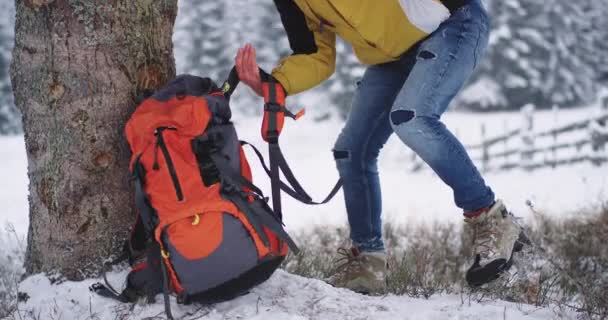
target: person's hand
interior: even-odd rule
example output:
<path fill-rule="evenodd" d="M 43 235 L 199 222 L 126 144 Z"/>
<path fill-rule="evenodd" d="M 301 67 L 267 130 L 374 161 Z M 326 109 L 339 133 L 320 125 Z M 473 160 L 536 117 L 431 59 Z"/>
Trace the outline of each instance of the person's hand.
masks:
<path fill-rule="evenodd" d="M 235 59 L 235 63 L 238 75 L 239 75 L 240 81 L 244 83 L 249 86 L 252 90 L 260 96 L 263 96 L 263 89 L 262 82 L 260 77 L 259 68 L 256 61 L 256 53 L 255 48 L 252 47 L 251 44 L 246 44 L 244 47 L 239 49 L 237 55 Z"/>

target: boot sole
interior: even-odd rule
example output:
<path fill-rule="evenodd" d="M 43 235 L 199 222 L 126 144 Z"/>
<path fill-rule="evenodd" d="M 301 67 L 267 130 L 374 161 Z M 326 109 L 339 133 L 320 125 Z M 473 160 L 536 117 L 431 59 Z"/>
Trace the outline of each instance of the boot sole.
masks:
<path fill-rule="evenodd" d="M 354 288 L 337 286 L 330 284 L 331 285 L 335 288 L 344 289 L 346 289 L 359 294 L 369 296 L 375 296 L 380 295 L 387 291 L 386 287 L 381 289 L 380 288 L 374 289 L 365 288 L 361 287 L 356 287 Z"/>
<path fill-rule="evenodd" d="M 343 286 L 338 285 L 334 283 L 329 280 L 322 280 L 326 283 L 330 285 L 335 288 L 344 289 L 346 289 L 359 294 L 372 296 L 375 295 L 379 295 L 387 291 L 387 285 L 375 288 L 371 288 L 360 286 L 353 287 Z"/>
<path fill-rule="evenodd" d="M 517 252 L 521 252 L 526 245 L 531 245 L 531 242 L 527 236 L 521 231 L 516 241 L 515 241 L 509 260 L 501 263 L 500 260 L 505 261 L 502 259 L 493 261 L 485 266 L 475 269 L 475 265 L 477 262 L 468 270 L 465 277 L 468 285 L 475 288 L 493 281 L 499 278 L 502 274 L 510 269 L 513 263 L 513 255 Z"/>

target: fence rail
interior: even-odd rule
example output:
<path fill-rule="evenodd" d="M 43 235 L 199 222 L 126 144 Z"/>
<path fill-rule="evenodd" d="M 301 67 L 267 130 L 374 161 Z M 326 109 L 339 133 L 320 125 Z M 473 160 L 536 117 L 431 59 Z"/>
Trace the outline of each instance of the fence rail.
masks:
<path fill-rule="evenodd" d="M 487 137 L 485 125 L 481 124 L 481 143 L 466 146 L 467 151 L 472 155 L 473 161 L 480 165 L 482 171 L 493 171 L 520 168 L 531 170 L 548 167 L 554 167 L 583 162 L 589 162 L 595 165 L 601 165 L 608 162 L 608 101 L 598 109 L 598 115 L 564 125 L 558 126 L 542 131 L 535 131 L 535 116 L 534 107 L 529 105 L 522 108 L 522 124 L 520 128 L 508 130 L 502 135 Z M 412 171 L 418 171 L 427 167 L 414 154 Z M 566 156 L 558 156 L 558 152 L 570 154 Z M 565 137 L 569 135 L 575 135 L 576 139 Z M 554 113 L 559 111 L 555 106 Z"/>

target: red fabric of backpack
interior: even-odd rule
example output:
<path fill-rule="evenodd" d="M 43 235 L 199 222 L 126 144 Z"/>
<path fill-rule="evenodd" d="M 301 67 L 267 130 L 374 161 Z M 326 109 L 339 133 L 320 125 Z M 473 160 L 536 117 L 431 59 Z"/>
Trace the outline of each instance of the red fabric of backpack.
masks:
<path fill-rule="evenodd" d="M 266 280 L 283 261 L 289 248 L 297 252 L 296 245 L 283 228 L 281 220 L 267 204 L 262 192 L 252 183 L 251 171 L 234 127 L 230 121 L 231 113 L 226 97 L 211 80 L 182 74 L 138 106 L 126 125 L 125 131 L 132 153 L 130 166 L 135 182 L 135 194 L 138 213 L 128 246 L 133 267 L 127 279 L 127 288 L 122 292 L 100 285 L 94 290 L 103 295 L 113 295 L 122 301 L 132 302 L 145 295 L 152 302 L 156 294 L 163 292 L 168 306 L 168 294 L 175 293 L 180 303 L 221 301 L 243 294 L 252 287 Z"/>

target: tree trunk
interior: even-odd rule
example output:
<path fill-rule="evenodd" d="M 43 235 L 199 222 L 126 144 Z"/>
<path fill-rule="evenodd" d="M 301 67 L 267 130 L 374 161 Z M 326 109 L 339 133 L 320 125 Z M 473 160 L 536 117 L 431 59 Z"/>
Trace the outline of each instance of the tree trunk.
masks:
<path fill-rule="evenodd" d="M 57 273 L 69 280 L 79 280 L 99 273 L 103 261 L 114 254 L 118 254 L 132 222 L 133 205 L 128 166 L 130 153 L 123 133 L 124 125 L 136 105 L 135 98 L 141 90 L 157 88 L 175 75 L 172 47 L 172 31 L 177 9 L 177 0 L 16 0 L 16 12 L 15 44 L 11 74 L 16 104 L 22 112 L 29 171 L 30 223 L 25 268 L 29 274 L 38 272 Z"/>

